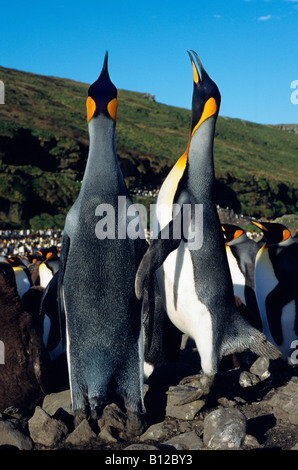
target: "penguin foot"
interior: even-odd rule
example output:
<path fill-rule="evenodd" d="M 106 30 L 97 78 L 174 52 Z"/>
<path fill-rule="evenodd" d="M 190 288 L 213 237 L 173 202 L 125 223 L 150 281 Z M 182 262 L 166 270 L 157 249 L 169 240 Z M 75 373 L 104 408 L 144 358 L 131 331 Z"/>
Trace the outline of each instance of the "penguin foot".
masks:
<path fill-rule="evenodd" d="M 104 407 L 102 404 L 101 400 L 100 400 L 96 397 L 94 397 L 89 399 L 90 411 L 90 416 L 91 420 L 98 420 L 102 415 Z"/>
<path fill-rule="evenodd" d="M 126 431 L 126 435 L 130 437 L 134 437 L 139 436 L 145 431 L 147 424 L 144 415 L 140 413 L 128 410 L 127 411 Z"/>
<path fill-rule="evenodd" d="M 74 427 L 76 428 L 84 419 L 88 419 L 89 415 L 87 408 L 84 408 L 80 409 L 74 410 Z"/>
<path fill-rule="evenodd" d="M 202 397 L 208 395 L 210 391 L 215 376 L 208 376 L 204 374 L 200 375 L 199 373 L 198 375 L 196 375 L 184 378 L 184 379 L 179 383 L 184 384 L 192 382 L 198 382 L 198 386 L 196 391 L 195 392 L 191 392 L 188 396 L 184 398 L 174 405 L 178 406 L 188 404 L 198 400 Z"/>

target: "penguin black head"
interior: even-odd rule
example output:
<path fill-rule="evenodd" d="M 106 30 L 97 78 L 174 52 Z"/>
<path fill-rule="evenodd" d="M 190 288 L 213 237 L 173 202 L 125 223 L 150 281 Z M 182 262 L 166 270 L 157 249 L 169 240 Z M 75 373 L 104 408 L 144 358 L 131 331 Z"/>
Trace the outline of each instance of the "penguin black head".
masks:
<path fill-rule="evenodd" d="M 222 228 L 224 233 L 225 239 L 226 237 L 227 242 L 230 242 L 238 238 L 245 233 L 243 229 L 235 225 L 229 224 L 222 224 Z"/>
<path fill-rule="evenodd" d="M 220 106 L 221 97 L 217 86 L 211 79 L 203 67 L 199 58 L 194 51 L 187 51 L 190 57 L 193 69 L 194 86 L 192 104 L 192 113 L 191 134 L 193 134 L 198 127 L 207 119 L 213 116 L 217 118 Z M 198 70 L 194 58 L 196 59 L 200 72 Z"/>
<path fill-rule="evenodd" d="M 101 73 L 99 77 L 89 88 L 88 93 L 88 97 L 86 102 L 87 112 L 87 122 L 89 123 L 92 117 L 99 116 L 97 115 L 102 114 L 109 118 L 113 119 L 116 123 L 117 105 L 117 89 L 111 81 L 109 76 L 108 69 L 108 52 L 106 52 L 104 63 Z"/>
<path fill-rule="evenodd" d="M 266 244 L 271 245 L 280 243 L 289 239 L 291 235 L 290 231 L 283 224 L 268 222 L 260 222 L 252 221 L 254 225 L 255 225 L 263 231 L 264 238 L 266 242 Z"/>

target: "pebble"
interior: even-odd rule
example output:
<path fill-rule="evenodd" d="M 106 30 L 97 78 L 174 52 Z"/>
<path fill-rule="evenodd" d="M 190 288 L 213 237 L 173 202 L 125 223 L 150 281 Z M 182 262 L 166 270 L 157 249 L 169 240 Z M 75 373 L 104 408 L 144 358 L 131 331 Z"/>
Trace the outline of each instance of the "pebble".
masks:
<path fill-rule="evenodd" d="M 247 371 L 242 371 L 239 378 L 239 383 L 241 387 L 246 388 L 246 387 L 250 387 L 257 384 L 260 380 L 256 375 L 252 373 Z"/>
<path fill-rule="evenodd" d="M 268 378 L 270 375 L 269 368 L 270 364 L 270 360 L 268 358 L 264 357 L 259 357 L 252 365 L 250 368 L 250 372 L 253 374 L 257 375 L 260 379 L 260 380 L 264 380 Z"/>

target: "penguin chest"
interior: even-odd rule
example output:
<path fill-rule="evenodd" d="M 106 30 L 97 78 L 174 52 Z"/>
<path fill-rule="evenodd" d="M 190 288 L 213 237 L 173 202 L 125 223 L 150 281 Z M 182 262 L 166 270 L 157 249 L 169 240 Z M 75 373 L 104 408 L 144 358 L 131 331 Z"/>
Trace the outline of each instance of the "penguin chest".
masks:
<path fill-rule="evenodd" d="M 189 250 L 185 246 L 184 242 L 181 242 L 179 248 L 170 254 L 157 272 L 157 276 L 163 297 L 165 307 L 168 315 L 173 324 L 180 330 L 189 336 L 194 339 L 199 353 L 204 371 L 212 373 L 212 357 L 213 343 L 212 320 L 211 314 L 206 305 L 201 302 L 197 295 L 192 260 Z"/>

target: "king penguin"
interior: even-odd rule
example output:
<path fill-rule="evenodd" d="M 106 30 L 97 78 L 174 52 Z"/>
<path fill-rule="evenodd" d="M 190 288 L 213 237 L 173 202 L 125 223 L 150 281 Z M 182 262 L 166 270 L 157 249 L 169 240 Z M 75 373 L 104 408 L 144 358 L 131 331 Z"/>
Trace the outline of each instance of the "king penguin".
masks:
<path fill-rule="evenodd" d="M 14 257 L 9 257 L 8 256 L 7 261 L 12 265 L 15 276 L 17 287 L 18 293 L 21 299 L 22 299 L 23 295 L 29 290 L 32 285 L 31 275 L 30 274 L 29 270 L 22 261 L 20 257 L 16 256 Z"/>
<path fill-rule="evenodd" d="M 189 53 L 193 70 L 194 87 L 193 92 L 191 129 L 187 149 L 172 169 L 162 185 L 156 204 L 154 232 L 154 238 L 140 264 L 136 278 L 136 294 L 141 299 L 145 287 L 154 272 L 157 276 L 166 311 L 176 327 L 194 339 L 200 357 L 202 372 L 198 389 L 181 403 L 191 402 L 209 393 L 221 359 L 225 355 L 250 349 L 260 355 L 275 358 L 279 356 L 279 352 L 274 346 L 267 342 L 264 336 L 241 316 L 237 310 L 220 221 L 213 198 L 214 178 L 213 146 L 216 122 L 219 110 L 221 97 L 217 86 L 211 79 L 203 67 L 196 53 Z"/>
<path fill-rule="evenodd" d="M 234 289 L 234 294 L 238 296 L 247 308 L 247 318 L 251 324 L 260 330 L 262 329 L 262 325 L 259 311 L 255 293 L 255 284 L 254 280 L 255 264 L 256 257 L 259 250 L 259 245 L 253 240 L 248 237 L 244 229 L 236 225 L 230 224 L 222 224 L 223 231 L 226 242 L 226 251 L 230 270 Z"/>
<path fill-rule="evenodd" d="M 66 318 L 67 356 L 72 404 L 75 417 L 75 426 L 85 418 L 97 419 L 101 414 L 110 397 L 111 390 L 124 398 L 127 414 L 126 432 L 132 435 L 141 433 L 144 427 L 145 408 L 143 398 L 143 347 L 141 302 L 135 297 L 134 280 L 139 262 L 137 241 L 128 236 L 127 229 L 130 220 L 127 213 L 132 203 L 128 197 L 124 179 L 119 166 L 115 149 L 115 133 L 117 106 L 117 89 L 111 81 L 108 70 L 108 54 L 106 54 L 100 77 L 89 87 L 87 102 L 87 118 L 90 141 L 88 158 L 78 198 L 68 213 L 66 219 L 60 256 L 58 287 Z M 135 223 L 139 223 L 133 210 Z M 122 196 L 120 204 L 118 196 Z"/>
<path fill-rule="evenodd" d="M 256 259 L 255 276 L 255 280 L 256 294 L 262 321 L 263 328 L 263 332 L 269 341 L 276 345 L 282 353 L 282 358 L 291 365 L 292 345 L 298 338 L 298 247 L 291 235 L 289 230 L 282 224 L 266 222 L 256 222 L 252 222 L 263 231 L 263 237 L 265 242 L 259 251 Z"/>

